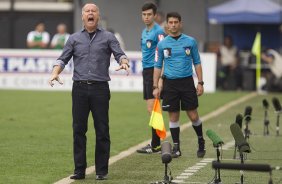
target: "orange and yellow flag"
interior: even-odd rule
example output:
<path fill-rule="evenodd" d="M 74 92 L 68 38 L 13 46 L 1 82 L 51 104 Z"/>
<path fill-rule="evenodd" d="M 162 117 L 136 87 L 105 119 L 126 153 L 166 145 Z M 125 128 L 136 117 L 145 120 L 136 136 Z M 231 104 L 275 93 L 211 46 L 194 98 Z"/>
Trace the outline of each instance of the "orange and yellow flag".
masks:
<path fill-rule="evenodd" d="M 156 131 L 157 135 L 162 139 L 165 139 L 166 137 L 166 131 L 163 118 L 160 104 L 160 100 L 159 99 L 155 99 L 154 104 L 153 110 L 151 114 L 149 125 L 153 127 Z"/>

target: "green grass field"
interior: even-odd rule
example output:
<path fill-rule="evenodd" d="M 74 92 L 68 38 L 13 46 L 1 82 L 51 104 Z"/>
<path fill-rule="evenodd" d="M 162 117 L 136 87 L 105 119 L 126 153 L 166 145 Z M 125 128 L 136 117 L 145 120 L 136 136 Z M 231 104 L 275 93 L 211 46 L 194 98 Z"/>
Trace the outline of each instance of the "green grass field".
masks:
<path fill-rule="evenodd" d="M 52 183 L 73 173 L 71 114 L 71 97 L 70 92 L 16 91 L 0 90 L 0 102 L 1 106 L 0 117 L 0 183 Z M 261 101 L 264 97 L 270 100 L 273 95 L 258 96 L 230 109 L 221 115 L 204 122 L 204 130 L 213 129 L 227 142 L 233 139 L 229 129 L 230 124 L 234 121 L 237 113 L 243 113 L 246 105 L 253 105 L 253 118 L 250 128 L 254 134 L 249 141 L 256 150 L 250 153 L 246 162 L 251 163 L 268 163 L 274 165 L 282 165 L 282 138 L 274 136 L 274 130 L 275 117 L 272 108 L 270 113 L 271 127 L 271 136 L 262 137 L 263 119 L 263 112 Z M 141 93 L 112 93 L 110 110 L 111 152 L 112 156 L 150 138 L 150 129 L 148 125 L 149 119 Z M 141 155 L 136 153 L 110 166 L 109 180 L 101 182 L 105 184 L 120 183 L 148 183 L 162 179 L 164 166 L 161 162 L 160 155 Z M 191 127 L 181 133 L 181 144 L 183 157 L 173 160 L 170 164 L 173 176 L 177 176 L 187 168 L 200 161 L 196 156 L 196 137 Z M 200 105 L 199 112 L 201 116 L 213 111 L 229 102 L 247 94 L 240 92 L 219 92 L 212 94 L 206 94 L 200 98 Z M 209 164 L 187 180 L 187 182 L 201 182 L 206 183 L 213 178 L 214 172 Z M 90 167 L 94 162 L 94 146 L 95 138 L 92 119 L 89 120 L 87 152 L 88 164 Z M 247 183 L 267 183 L 268 175 L 264 173 L 249 172 L 245 174 Z M 222 171 L 222 179 L 224 183 L 233 183 L 239 180 L 239 171 Z M 211 142 L 206 138 L 207 153 L 206 158 L 215 158 L 215 152 Z M 83 181 L 76 183 L 99 183 L 94 180 L 95 175 L 91 174 Z M 282 177 L 281 171 L 273 171 L 274 184 L 278 182 Z M 231 149 L 223 152 L 223 159 L 231 159 L 234 151 Z M 181 123 L 186 123 L 189 119 L 182 113 Z M 282 99 L 282 94 L 273 94 L 276 96 Z M 168 115 L 163 114 L 166 124 Z"/>

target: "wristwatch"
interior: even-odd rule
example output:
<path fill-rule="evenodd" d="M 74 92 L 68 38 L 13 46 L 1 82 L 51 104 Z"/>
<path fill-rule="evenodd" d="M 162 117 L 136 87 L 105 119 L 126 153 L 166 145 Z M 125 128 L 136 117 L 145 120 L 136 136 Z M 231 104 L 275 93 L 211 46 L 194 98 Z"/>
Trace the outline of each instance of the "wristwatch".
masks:
<path fill-rule="evenodd" d="M 153 90 L 158 89 L 158 87 L 157 86 L 153 86 Z"/>
<path fill-rule="evenodd" d="M 197 83 L 203 86 L 204 84 L 204 82 L 202 81 L 200 81 Z"/>

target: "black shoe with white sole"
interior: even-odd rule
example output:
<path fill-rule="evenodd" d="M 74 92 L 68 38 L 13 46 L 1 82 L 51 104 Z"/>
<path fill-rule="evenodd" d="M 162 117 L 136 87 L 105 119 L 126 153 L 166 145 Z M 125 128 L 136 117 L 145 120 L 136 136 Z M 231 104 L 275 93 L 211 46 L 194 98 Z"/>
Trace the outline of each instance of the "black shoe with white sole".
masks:
<path fill-rule="evenodd" d="M 180 145 L 178 144 L 174 144 L 173 149 L 171 154 L 172 158 L 177 158 L 181 156 Z"/>
<path fill-rule="evenodd" d="M 203 139 L 198 139 L 198 144 L 197 157 L 199 158 L 203 158 L 204 157 L 206 152 L 205 147 L 205 140 Z"/>

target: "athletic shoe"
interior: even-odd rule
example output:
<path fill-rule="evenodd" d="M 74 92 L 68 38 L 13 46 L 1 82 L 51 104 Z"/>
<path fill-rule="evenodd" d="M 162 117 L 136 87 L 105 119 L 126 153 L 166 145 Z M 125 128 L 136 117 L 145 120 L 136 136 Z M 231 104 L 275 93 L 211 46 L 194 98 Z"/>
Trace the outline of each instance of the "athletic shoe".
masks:
<path fill-rule="evenodd" d="M 197 157 L 199 158 L 203 158 L 204 157 L 206 152 L 205 147 L 205 141 L 202 137 L 202 139 L 198 139 L 198 145 L 199 147 L 197 151 Z"/>
<path fill-rule="evenodd" d="M 177 158 L 181 156 L 181 153 L 179 144 L 174 144 L 173 149 L 171 154 L 172 158 Z"/>
<path fill-rule="evenodd" d="M 147 154 L 156 153 L 160 153 L 161 151 L 161 146 L 158 146 L 154 148 L 149 144 L 148 145 L 142 148 L 137 150 L 138 153 L 143 153 Z"/>

